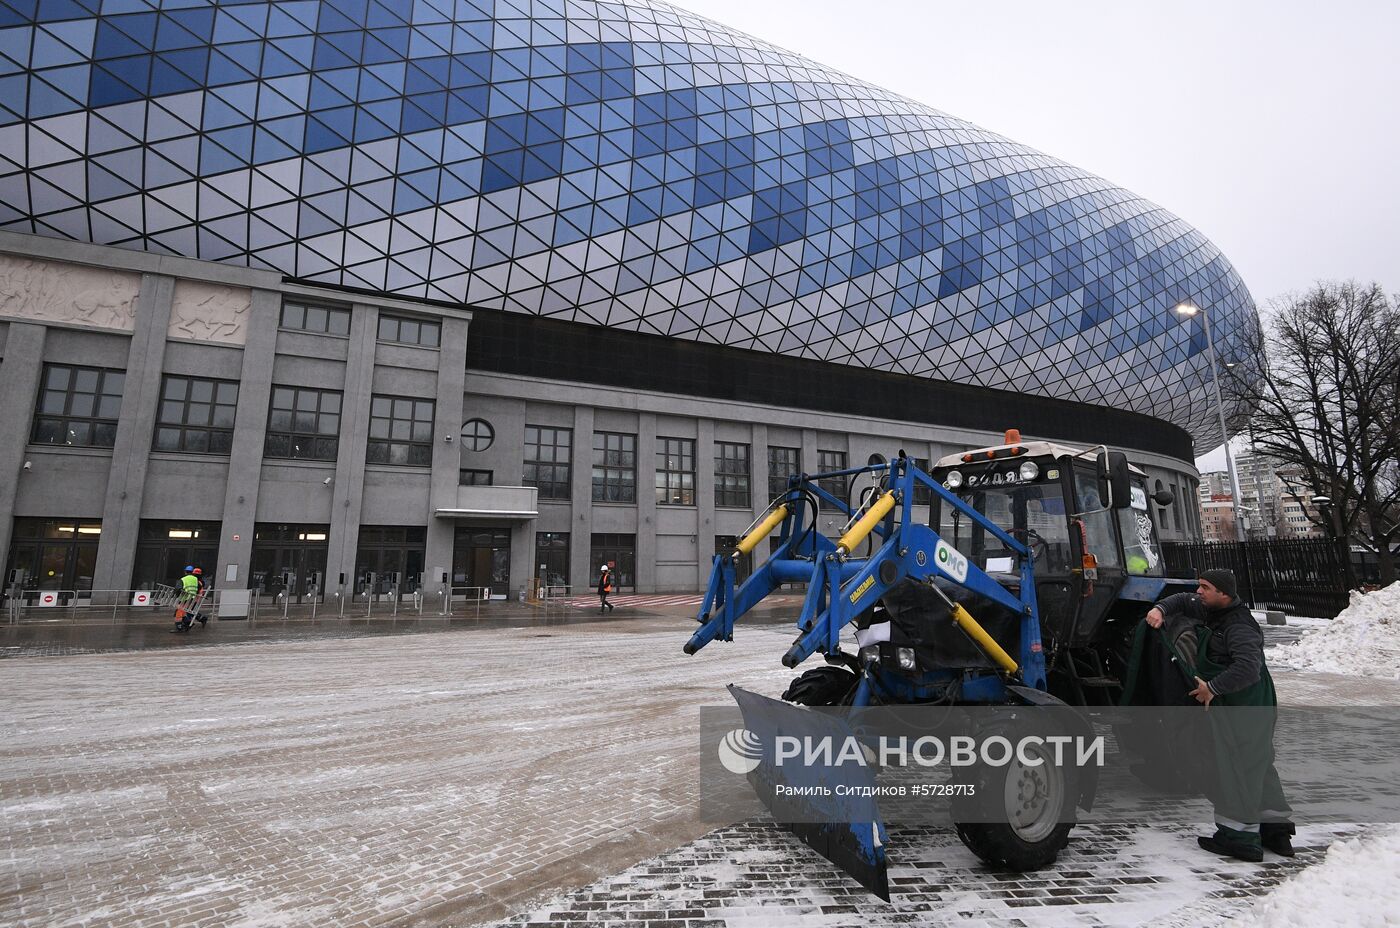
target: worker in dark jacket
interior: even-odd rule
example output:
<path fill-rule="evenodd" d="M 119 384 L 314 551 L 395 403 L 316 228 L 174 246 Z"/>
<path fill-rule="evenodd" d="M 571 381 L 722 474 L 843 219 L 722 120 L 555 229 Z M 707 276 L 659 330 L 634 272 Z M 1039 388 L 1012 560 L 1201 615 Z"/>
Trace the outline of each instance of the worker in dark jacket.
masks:
<path fill-rule="evenodd" d="M 1155 628 L 1189 623 L 1196 625 L 1197 647 L 1191 672 L 1195 684 L 1187 694 L 1206 708 L 1221 706 L 1261 707 L 1267 711 L 1216 712 L 1210 721 L 1215 750 L 1216 783 L 1211 791 L 1217 828 L 1214 836 L 1197 838 L 1201 847 L 1214 853 L 1251 861 L 1261 861 L 1263 847 L 1288 858 L 1294 856 L 1291 840 L 1294 830 L 1274 762 L 1273 729 L 1277 702 L 1272 680 L 1265 663 L 1262 632 L 1248 607 L 1238 599 L 1234 572 L 1215 568 L 1201 573 L 1196 593 L 1178 593 L 1159 602 L 1146 615 L 1147 624 Z"/>

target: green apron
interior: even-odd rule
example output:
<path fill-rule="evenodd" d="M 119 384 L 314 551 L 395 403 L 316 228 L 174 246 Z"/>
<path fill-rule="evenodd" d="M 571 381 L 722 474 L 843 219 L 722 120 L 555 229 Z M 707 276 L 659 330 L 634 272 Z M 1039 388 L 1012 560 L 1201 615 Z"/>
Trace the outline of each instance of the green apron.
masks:
<path fill-rule="evenodd" d="M 1207 793 L 1214 804 L 1217 816 L 1248 824 L 1258 823 L 1265 818 L 1264 812 L 1278 813 L 1273 818 L 1289 810 L 1274 763 L 1273 735 L 1277 716 L 1276 692 L 1267 664 L 1261 664 L 1259 680 L 1242 690 L 1213 698 L 1210 708 L 1225 707 L 1234 711 L 1205 711 L 1210 723 L 1215 758 L 1216 790 Z M 1207 648 L 1214 631 L 1207 626 L 1200 626 L 1201 635 L 1195 662 L 1195 674 L 1208 682 L 1225 669 L 1208 658 Z"/>
<path fill-rule="evenodd" d="M 1163 629 L 1153 629 L 1144 622 L 1136 628 L 1125 680 L 1121 705 L 1181 705 L 1183 709 L 1166 712 L 1157 733 L 1176 747 L 1166 752 L 1173 763 L 1158 773 L 1178 786 L 1203 792 L 1211 799 L 1218 817 L 1245 824 L 1261 822 L 1262 812 L 1283 813 L 1289 811 L 1274 764 L 1273 735 L 1276 718 L 1276 692 L 1267 666 L 1261 666 L 1260 678 L 1244 690 L 1214 698 L 1208 710 L 1187 712 L 1199 704 L 1184 694 L 1195 686 L 1195 677 L 1210 681 L 1226 668 L 1210 660 L 1207 650 L 1214 631 L 1205 623 L 1180 623 L 1173 638 Z M 1184 685 L 1180 695 L 1175 692 L 1175 676 L 1144 664 L 1148 635 L 1156 635 Z"/>

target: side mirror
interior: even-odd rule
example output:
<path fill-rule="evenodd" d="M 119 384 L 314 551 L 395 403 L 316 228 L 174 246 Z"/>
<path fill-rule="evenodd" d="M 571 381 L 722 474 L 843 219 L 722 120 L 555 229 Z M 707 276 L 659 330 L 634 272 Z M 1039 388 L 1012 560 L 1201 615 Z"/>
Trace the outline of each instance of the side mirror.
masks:
<path fill-rule="evenodd" d="M 1163 489 L 1155 492 L 1152 497 L 1154 502 L 1160 507 L 1168 507 L 1174 502 L 1174 496 L 1169 490 Z"/>
<path fill-rule="evenodd" d="M 1096 467 L 1101 500 L 1114 509 L 1128 508 L 1131 503 L 1131 483 L 1126 455 L 1120 452 L 1108 452 L 1097 455 Z"/>

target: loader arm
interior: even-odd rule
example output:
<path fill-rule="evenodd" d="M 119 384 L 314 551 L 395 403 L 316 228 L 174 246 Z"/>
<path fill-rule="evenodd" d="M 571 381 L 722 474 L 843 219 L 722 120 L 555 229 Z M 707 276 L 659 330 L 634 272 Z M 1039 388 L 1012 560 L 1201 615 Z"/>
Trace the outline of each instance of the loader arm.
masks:
<path fill-rule="evenodd" d="M 690 655 L 715 638 L 732 641 L 734 622 L 786 582 L 807 582 L 807 592 L 797 624 L 800 633 L 783 658 L 784 666 L 795 667 L 814 653 L 833 655 L 840 651 L 840 632 L 894 586 L 907 578 L 929 583 L 942 577 L 1020 615 L 1020 641 L 1015 656 L 1006 655 L 961 606 L 953 606 L 954 619 L 1006 674 L 1026 686 L 1044 690 L 1046 685 L 1031 550 L 901 456 L 892 462 L 823 475 L 795 477 L 787 502 L 794 504 L 784 520 L 778 549 L 735 593 L 733 556 L 717 554 L 698 619 L 702 624 L 683 649 Z M 1018 596 L 1009 591 L 926 525 L 915 523 L 911 517 L 914 487 L 924 486 L 997 538 L 1019 559 L 1021 582 Z M 885 490 L 866 507 L 853 512 L 815 485 L 815 480 L 864 473 L 883 474 Z M 818 498 L 834 504 L 851 517 L 844 535 L 834 542 L 802 523 L 805 509 L 795 488 L 808 482 Z M 850 556 L 872 533 L 883 538 L 879 548 L 868 559 Z M 750 552 L 759 540 L 752 536 L 760 530 L 770 534 L 774 526 L 764 523 L 742 541 L 736 554 Z"/>
<path fill-rule="evenodd" d="M 849 506 L 819 487 L 817 480 L 877 472 L 888 467 L 887 466 L 854 468 L 828 474 L 795 476 L 790 479 L 792 487 L 786 496 L 775 501 L 730 554 L 715 554 L 705 593 L 696 617 L 701 627 L 695 631 L 683 649 L 685 654 L 693 654 L 713 640 L 732 641 L 736 622 L 785 583 L 805 583 L 811 588 L 824 560 L 835 550 L 835 545 L 815 528 L 816 511 L 809 501 L 849 517 L 854 516 Z M 779 547 L 735 590 L 736 555 L 747 554 L 776 529 L 780 530 Z M 858 563 L 839 568 L 842 576 L 849 576 L 859 569 Z M 884 536 L 888 527 L 877 527 L 874 533 Z"/>

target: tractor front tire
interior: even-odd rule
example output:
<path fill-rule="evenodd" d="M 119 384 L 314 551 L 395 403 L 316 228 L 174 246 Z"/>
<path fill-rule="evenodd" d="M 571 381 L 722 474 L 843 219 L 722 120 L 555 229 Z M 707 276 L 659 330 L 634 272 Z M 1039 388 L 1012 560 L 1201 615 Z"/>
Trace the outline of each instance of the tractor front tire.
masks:
<path fill-rule="evenodd" d="M 833 706 L 850 705 L 858 682 L 857 675 L 842 667 L 826 665 L 809 669 L 794 679 L 782 695 L 782 699 L 797 705 L 812 706 Z"/>
<path fill-rule="evenodd" d="M 1018 872 L 1037 870 L 1053 864 L 1068 841 L 1079 791 L 1075 768 L 1053 765 L 1053 752 L 1042 749 L 1027 752 L 1041 755 L 1041 765 L 1025 766 L 1014 755 L 1008 764 L 996 767 L 979 763 L 962 782 L 971 788 L 971 795 L 956 796 L 952 809 L 958 835 L 966 847 L 986 863 Z M 978 733 L 983 738 L 1000 733 L 1016 745 L 1016 726 L 1003 723 Z"/>

